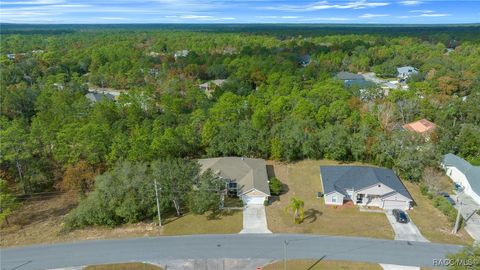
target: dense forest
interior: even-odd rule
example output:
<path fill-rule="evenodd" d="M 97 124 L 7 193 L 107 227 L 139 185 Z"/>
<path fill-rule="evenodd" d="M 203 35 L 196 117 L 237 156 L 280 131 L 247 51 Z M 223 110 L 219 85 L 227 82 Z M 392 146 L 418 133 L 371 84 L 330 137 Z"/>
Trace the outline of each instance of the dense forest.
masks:
<path fill-rule="evenodd" d="M 233 26 L 221 28 L 197 29 L 193 26 L 179 30 L 137 26 L 131 29 L 111 28 L 66 28 L 62 31 L 46 28 L 37 33 L 28 27 L 22 30 L 3 29 L 1 36 L 1 57 L 0 175 L 16 193 L 32 193 L 73 188 L 87 192 L 92 190 L 95 176 L 104 173 L 115 174 L 119 163 L 145 174 L 145 164 L 160 161 L 172 163 L 203 157 L 226 156 L 240 156 L 289 161 L 305 159 L 333 159 L 347 162 L 360 161 L 393 168 L 403 179 L 420 182 L 424 168 L 437 166 L 442 154 L 453 152 L 475 164 L 480 164 L 480 27 L 474 26 L 413 29 L 398 27 L 388 30 L 378 27 L 348 28 L 308 27 L 302 30 L 261 27 Z M 347 86 L 334 75 L 340 71 L 359 72 L 375 72 L 386 77 L 395 77 L 396 66 L 415 66 L 420 72 L 408 80 L 409 90 L 392 90 L 386 96 L 373 86 L 366 90 L 355 86 Z M 425 117 L 438 126 L 431 141 L 403 130 L 402 125 Z M 121 94 L 115 99 L 104 98 L 94 103 L 85 97 L 91 88 L 117 89 Z M 209 94 L 199 89 L 199 84 L 217 79 L 227 79 Z M 189 52 L 178 55 L 179 50 Z"/>

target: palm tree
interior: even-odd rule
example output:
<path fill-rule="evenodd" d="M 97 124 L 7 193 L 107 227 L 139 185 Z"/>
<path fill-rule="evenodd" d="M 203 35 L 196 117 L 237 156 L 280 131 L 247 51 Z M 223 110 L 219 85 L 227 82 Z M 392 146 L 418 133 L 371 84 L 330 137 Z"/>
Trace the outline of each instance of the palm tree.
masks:
<path fill-rule="evenodd" d="M 287 205 L 286 211 L 290 210 L 291 211 L 294 213 L 294 221 L 296 224 L 300 224 L 303 221 L 304 217 L 304 201 L 298 198 L 293 197 L 288 207 Z"/>

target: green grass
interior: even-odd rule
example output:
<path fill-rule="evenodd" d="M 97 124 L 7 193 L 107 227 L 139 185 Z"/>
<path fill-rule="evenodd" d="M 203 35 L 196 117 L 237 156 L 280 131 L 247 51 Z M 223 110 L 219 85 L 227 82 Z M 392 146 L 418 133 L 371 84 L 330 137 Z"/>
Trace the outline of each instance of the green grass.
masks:
<path fill-rule="evenodd" d="M 275 199 L 270 205 L 266 207 L 268 227 L 272 232 L 281 233 L 306 233 L 332 235 L 356 236 L 393 239 L 394 233 L 384 213 L 377 213 L 361 212 L 355 207 L 341 207 L 325 206 L 323 198 L 316 198 L 317 191 L 323 191 L 320 180 L 319 169 L 320 165 L 335 165 L 340 163 L 335 161 L 325 160 L 305 160 L 300 162 L 287 164 L 283 163 L 269 162 L 274 165 L 275 176 L 287 186 L 287 192 Z M 285 211 L 292 197 L 296 197 L 305 201 L 305 221 L 301 224 L 295 224 L 291 213 Z"/>
<path fill-rule="evenodd" d="M 452 226 L 451 222 L 449 222 L 447 217 L 443 214 L 438 209 L 433 206 L 433 202 L 425 196 L 421 194 L 419 186 L 409 182 L 404 181 L 404 183 L 414 200 L 416 204 L 413 209 L 408 211 L 408 213 L 412 220 L 417 226 L 425 238 L 433 242 L 457 244 L 471 244 L 473 240 L 463 228 L 455 235 L 451 234 Z"/>
<path fill-rule="evenodd" d="M 160 270 L 164 269 L 160 267 L 155 265 L 144 263 L 121 263 L 117 264 L 108 264 L 98 265 L 87 266 L 83 269 L 85 270 Z"/>
<path fill-rule="evenodd" d="M 162 230 L 162 235 L 178 235 L 201 234 L 231 234 L 240 232 L 243 228 L 243 214 L 241 210 L 232 210 L 230 211 L 226 210 L 217 215 L 213 215 L 212 213 L 201 215 L 186 214 L 179 218 L 170 218 L 165 221 Z"/>
<path fill-rule="evenodd" d="M 382 269 L 379 264 L 366 263 L 360 262 L 336 261 L 326 260 L 328 261 L 320 260 L 291 260 L 287 262 L 287 269 L 292 270 L 348 270 L 380 270 Z M 283 261 L 278 261 L 262 268 L 262 270 L 274 270 L 283 269 L 284 264 Z"/>

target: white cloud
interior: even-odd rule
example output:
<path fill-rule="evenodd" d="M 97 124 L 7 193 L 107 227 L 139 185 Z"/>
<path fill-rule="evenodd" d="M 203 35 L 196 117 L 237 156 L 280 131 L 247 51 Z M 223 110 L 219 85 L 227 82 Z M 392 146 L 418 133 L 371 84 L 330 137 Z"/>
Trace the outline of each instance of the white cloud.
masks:
<path fill-rule="evenodd" d="M 433 13 L 436 11 L 430 10 L 412 10 L 408 12 L 415 13 Z"/>
<path fill-rule="evenodd" d="M 308 18 L 301 21 L 348 21 L 352 20 L 351 18 L 341 17 L 317 17 L 313 18 Z"/>
<path fill-rule="evenodd" d="M 413 6 L 418 5 L 423 3 L 422 1 L 414 0 L 407 0 L 403 1 L 398 2 L 402 5 L 409 6 Z"/>
<path fill-rule="evenodd" d="M 171 16 L 165 16 L 165 18 L 172 19 L 192 20 L 212 21 L 231 20 L 235 20 L 235 18 L 233 17 L 216 17 L 208 15 L 175 15 Z"/>
<path fill-rule="evenodd" d="M 387 2 L 368 2 L 365 0 L 359 0 L 357 1 L 353 1 L 342 4 L 334 4 L 327 1 L 322 1 L 311 4 L 303 5 L 286 5 L 274 6 L 266 7 L 266 9 L 274 10 L 289 11 L 300 12 L 311 11 L 315 11 L 329 9 L 360 9 L 385 6 L 391 4 Z"/>
<path fill-rule="evenodd" d="M 255 18 L 264 19 L 296 19 L 301 17 L 299 16 L 255 16 Z"/>
<path fill-rule="evenodd" d="M 450 14 L 442 13 L 425 13 L 418 16 L 419 17 L 441 17 L 450 16 Z"/>
<path fill-rule="evenodd" d="M 371 18 L 373 18 L 386 17 L 390 15 L 386 14 L 375 14 L 368 13 L 364 14 L 358 17 L 361 18 L 367 18 L 365 19 Z"/>

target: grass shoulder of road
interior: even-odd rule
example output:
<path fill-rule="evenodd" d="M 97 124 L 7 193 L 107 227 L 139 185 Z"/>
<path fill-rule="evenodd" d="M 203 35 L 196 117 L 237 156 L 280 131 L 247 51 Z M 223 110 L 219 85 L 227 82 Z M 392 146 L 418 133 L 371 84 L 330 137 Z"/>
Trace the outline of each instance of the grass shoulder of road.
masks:
<path fill-rule="evenodd" d="M 339 162 L 328 160 L 305 160 L 297 163 L 290 163 L 268 162 L 273 168 L 269 169 L 270 174 L 274 174 L 284 184 L 286 192 L 277 198 L 273 198 L 271 205 L 266 207 L 268 227 L 272 232 L 279 233 L 305 233 L 331 235 L 355 236 L 394 239 L 394 233 L 384 213 L 360 212 L 357 207 L 351 206 L 334 207 L 325 205 L 323 198 L 317 198 L 317 192 L 323 192 L 320 180 L 319 169 L 321 165 L 335 165 Z M 288 206 L 292 197 L 296 197 L 304 200 L 305 218 L 303 223 L 299 224 L 295 224 L 293 220 L 293 215 L 285 210 Z"/>
<path fill-rule="evenodd" d="M 120 263 L 118 264 L 109 264 L 95 265 L 87 266 L 82 270 L 163 270 L 163 268 L 159 266 L 146 263 Z"/>
<path fill-rule="evenodd" d="M 26 201 L 9 219 L 9 225 L 3 224 L 0 230 L 0 246 L 9 246 L 24 245 L 44 243 L 54 243 L 78 240 L 108 239 L 168 235 L 211 234 L 218 234 L 237 233 L 241 231 L 243 224 L 243 218 L 242 211 L 226 211 L 219 215 L 213 215 L 209 214 L 201 215 L 195 215 L 187 213 L 180 217 L 170 217 L 164 220 L 164 225 L 161 229 L 153 222 L 144 222 L 132 224 L 127 224 L 113 228 L 97 226 L 76 230 L 66 233 L 62 231 L 64 225 L 63 221 L 66 214 L 77 205 L 79 199 L 68 195 L 63 195 L 44 199 L 39 201 Z"/>
<path fill-rule="evenodd" d="M 331 260 L 288 260 L 287 263 L 287 269 L 292 270 L 348 270 L 380 270 L 383 268 L 378 264 L 359 262 L 339 261 Z M 284 269 L 284 261 L 278 261 L 263 267 L 262 270 L 273 270 Z"/>
<path fill-rule="evenodd" d="M 419 229 L 425 238 L 433 242 L 444 243 L 467 245 L 472 244 L 473 240 L 467 232 L 462 227 L 456 235 L 451 233 L 453 226 L 448 220 L 446 216 L 433 206 L 433 202 L 425 196 L 421 194 L 420 187 L 416 184 L 404 181 L 405 186 L 413 198 L 415 202 L 414 208 L 408 211 L 409 216 Z"/>

